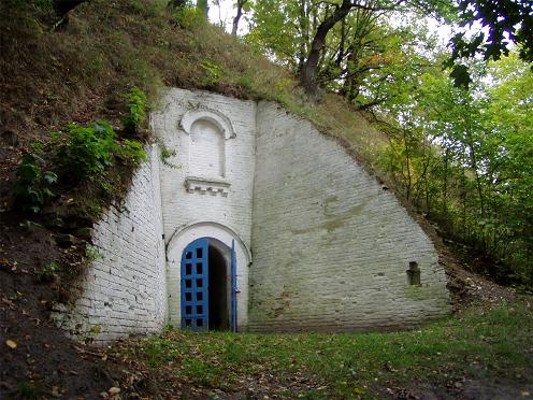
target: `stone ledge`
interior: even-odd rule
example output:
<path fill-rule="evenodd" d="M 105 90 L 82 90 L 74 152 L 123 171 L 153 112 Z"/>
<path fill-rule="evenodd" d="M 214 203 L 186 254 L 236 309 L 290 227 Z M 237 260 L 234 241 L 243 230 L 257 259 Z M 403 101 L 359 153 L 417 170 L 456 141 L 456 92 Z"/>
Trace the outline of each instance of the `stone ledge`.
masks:
<path fill-rule="evenodd" d="M 187 177 L 185 180 L 185 185 L 187 192 L 191 193 L 198 192 L 203 195 L 210 193 L 213 196 L 220 195 L 223 197 L 228 197 L 229 191 L 230 183 L 223 181 L 214 180 L 210 179 L 195 177 Z"/>

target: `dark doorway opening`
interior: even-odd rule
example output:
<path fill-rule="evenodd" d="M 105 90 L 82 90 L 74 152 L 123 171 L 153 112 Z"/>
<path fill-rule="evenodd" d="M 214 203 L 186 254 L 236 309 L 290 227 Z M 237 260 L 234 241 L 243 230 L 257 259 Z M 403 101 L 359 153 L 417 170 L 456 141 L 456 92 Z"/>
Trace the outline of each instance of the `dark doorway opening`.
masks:
<path fill-rule="evenodd" d="M 228 283 L 229 273 L 228 263 L 222 252 L 210 243 L 209 248 L 209 330 L 230 330 L 230 319 L 229 300 L 230 288 Z"/>

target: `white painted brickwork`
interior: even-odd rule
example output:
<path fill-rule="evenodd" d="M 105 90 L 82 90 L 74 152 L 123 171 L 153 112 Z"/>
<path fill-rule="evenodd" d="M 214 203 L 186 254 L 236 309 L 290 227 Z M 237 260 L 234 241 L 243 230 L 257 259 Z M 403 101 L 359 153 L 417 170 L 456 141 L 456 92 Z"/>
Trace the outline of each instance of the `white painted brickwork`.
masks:
<path fill-rule="evenodd" d="M 180 262 L 183 249 L 196 238 L 212 237 L 231 247 L 232 239 L 236 240 L 238 295 L 238 325 L 242 329 L 247 325 L 248 287 L 248 263 L 252 260 L 249 251 L 251 240 L 253 182 L 255 165 L 255 149 L 256 103 L 249 101 L 241 101 L 205 92 L 193 92 L 177 89 L 170 89 L 161 101 L 160 111 L 152 115 L 152 128 L 165 149 L 175 151 L 175 155 L 163 160 L 160 168 L 164 229 L 167 246 L 168 267 L 169 321 L 173 326 L 180 326 Z M 221 133 L 223 149 L 217 148 L 214 143 L 194 149 L 195 121 L 203 122 L 213 120 L 225 129 Z M 205 179 L 206 190 L 187 191 L 186 182 L 188 178 Z M 197 170 L 203 162 L 206 167 L 204 172 Z M 224 165 L 224 173 L 218 173 L 220 165 Z"/>
<path fill-rule="evenodd" d="M 356 330 L 409 327 L 423 320 L 442 316 L 450 310 L 444 270 L 437 264 L 437 255 L 431 242 L 391 193 L 386 191 L 348 156 L 337 142 L 321 134 L 307 121 L 289 115 L 282 109 L 271 103 L 261 103 L 258 108 L 257 153 L 254 195 L 253 251 L 255 259 L 250 271 L 249 330 Z M 408 286 L 406 272 L 411 261 L 417 262 L 421 272 L 421 286 Z"/>
<path fill-rule="evenodd" d="M 386 191 L 348 155 L 341 145 L 320 133 L 307 121 L 291 116 L 276 104 L 236 100 L 209 93 L 169 89 L 161 101 L 159 111 L 151 115 L 151 125 L 159 144 L 150 149 L 151 160 L 137 172 L 122 213 L 112 208 L 95 228 L 93 239 L 102 256 L 93 262 L 83 282 L 83 294 L 72 310 L 56 314 L 58 323 L 79 337 L 88 336 L 103 341 L 134 334 L 158 332 L 167 322 L 179 328 L 181 318 L 180 289 L 181 257 L 187 245 L 199 238 L 213 238 L 230 249 L 234 241 L 237 263 L 238 330 L 360 330 L 410 327 L 425 320 L 442 316 L 450 310 L 445 276 L 432 243 L 392 194 Z M 410 262 L 416 262 L 421 271 L 421 285 L 408 285 L 407 272 Z M 161 148 L 165 157 L 159 158 Z"/>
<path fill-rule="evenodd" d="M 70 310 L 63 309 L 54 316 L 59 325 L 80 339 L 90 338 L 96 341 L 107 341 L 134 334 L 159 333 L 166 322 L 167 309 L 166 292 L 165 251 L 162 236 L 162 227 L 157 148 L 152 147 L 147 150 L 151 160 L 144 163 L 134 176 L 130 191 L 120 211 L 112 207 L 94 228 L 92 241 L 99 254 L 88 269 L 81 283 L 81 296 Z"/>

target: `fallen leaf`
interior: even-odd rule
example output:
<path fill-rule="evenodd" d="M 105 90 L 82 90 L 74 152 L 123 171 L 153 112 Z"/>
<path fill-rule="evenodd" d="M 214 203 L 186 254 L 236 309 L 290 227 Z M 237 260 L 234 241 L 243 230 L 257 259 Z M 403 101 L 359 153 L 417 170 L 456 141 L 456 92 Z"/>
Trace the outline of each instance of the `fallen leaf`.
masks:
<path fill-rule="evenodd" d="M 60 392 L 59 387 L 55 386 L 52 388 L 51 395 L 54 397 L 61 397 L 61 396 Z"/>
<path fill-rule="evenodd" d="M 1 300 L 4 303 L 10 306 L 14 306 L 14 303 L 10 300 L 6 298 L 2 297 Z"/>
<path fill-rule="evenodd" d="M 108 391 L 109 395 L 114 396 L 119 394 L 121 390 L 119 389 L 121 388 L 115 387 L 111 387 Z"/>
<path fill-rule="evenodd" d="M 6 340 L 6 345 L 12 349 L 18 348 L 17 347 L 17 343 L 15 341 L 11 340 L 7 339 L 9 340 Z"/>

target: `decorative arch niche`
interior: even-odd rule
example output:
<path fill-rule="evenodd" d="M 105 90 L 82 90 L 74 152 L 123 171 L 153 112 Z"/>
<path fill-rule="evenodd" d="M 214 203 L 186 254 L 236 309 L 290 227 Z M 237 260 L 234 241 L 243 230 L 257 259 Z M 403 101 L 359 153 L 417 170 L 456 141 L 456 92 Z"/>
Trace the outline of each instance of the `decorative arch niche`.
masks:
<path fill-rule="evenodd" d="M 206 194 L 228 196 L 230 184 L 226 180 L 226 169 L 227 161 L 226 142 L 236 136 L 229 119 L 223 114 L 215 110 L 205 109 L 187 111 L 180 122 L 181 128 L 189 137 L 189 148 L 188 171 L 185 183 L 188 192 L 192 193 L 197 192 L 201 194 Z"/>
<path fill-rule="evenodd" d="M 191 124 L 190 139 L 189 162 L 189 170 L 191 175 L 199 177 L 207 177 L 221 179 L 225 178 L 226 173 L 225 146 L 225 142 L 219 127 L 211 121 L 206 119 L 198 119 Z"/>

